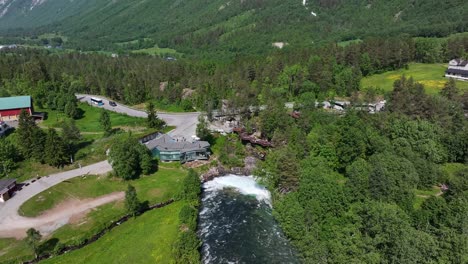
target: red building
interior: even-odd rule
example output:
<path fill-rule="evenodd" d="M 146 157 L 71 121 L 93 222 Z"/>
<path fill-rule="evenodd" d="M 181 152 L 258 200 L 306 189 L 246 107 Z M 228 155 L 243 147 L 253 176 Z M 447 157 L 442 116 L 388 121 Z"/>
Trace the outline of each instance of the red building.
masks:
<path fill-rule="evenodd" d="M 30 96 L 18 96 L 16 97 L 6 97 L 0 98 L 0 121 L 17 121 L 22 110 L 27 111 L 31 116 L 33 112 L 31 98 Z"/>

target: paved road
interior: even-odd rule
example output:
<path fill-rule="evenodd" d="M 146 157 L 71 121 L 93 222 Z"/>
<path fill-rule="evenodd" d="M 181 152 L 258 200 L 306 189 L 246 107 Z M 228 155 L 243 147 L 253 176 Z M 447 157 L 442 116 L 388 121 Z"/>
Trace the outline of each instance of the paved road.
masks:
<path fill-rule="evenodd" d="M 49 188 L 66 180 L 83 175 L 89 174 L 94 175 L 104 174 L 111 171 L 113 169 L 107 161 L 104 161 L 97 163 L 77 169 L 50 175 L 42 178 L 34 182 L 30 182 L 29 186 L 24 186 L 22 190 L 17 192 L 12 198 L 5 203 L 0 203 L 0 227 L 11 225 L 16 220 L 21 218 L 18 213 L 19 207 L 25 202 L 34 196 L 48 189 Z"/>
<path fill-rule="evenodd" d="M 175 138 L 180 138 L 184 137 L 189 139 L 196 134 L 196 127 L 200 113 L 196 112 L 186 113 L 170 113 L 158 112 L 158 116 L 166 122 L 168 126 L 173 126 L 177 127 L 168 134 Z M 131 116 L 145 118 L 147 117 L 147 113 L 143 111 L 134 109 L 125 105 L 119 104 L 115 107 L 109 106 L 109 99 L 102 96 L 98 96 L 81 94 L 76 94 L 77 98 L 82 102 L 86 102 L 96 107 L 103 108 L 107 110 L 125 114 Z M 95 97 L 103 100 L 104 104 L 103 106 L 98 106 L 91 103 L 91 97 Z"/>

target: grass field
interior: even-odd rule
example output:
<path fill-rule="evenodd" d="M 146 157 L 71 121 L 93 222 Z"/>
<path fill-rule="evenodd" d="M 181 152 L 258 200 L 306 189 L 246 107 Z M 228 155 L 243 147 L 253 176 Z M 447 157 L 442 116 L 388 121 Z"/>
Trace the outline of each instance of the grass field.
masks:
<path fill-rule="evenodd" d="M 101 129 L 99 119 L 101 110 L 91 106 L 85 103 L 80 103 L 79 108 L 83 111 L 83 115 L 80 119 L 76 120 L 76 124 L 81 132 L 102 132 L 102 127 Z M 111 121 L 111 123 L 114 128 L 119 127 L 128 128 L 126 127 L 140 128 L 144 128 L 146 124 L 146 119 L 142 118 L 133 117 L 126 115 L 108 111 Z M 67 118 L 64 114 L 57 111 L 51 111 L 47 109 L 39 110 L 41 111 L 47 112 L 48 118 L 41 123 L 42 126 L 53 127 L 60 127 L 60 123 Z"/>
<path fill-rule="evenodd" d="M 443 88 L 448 79 L 444 77 L 445 70 L 447 69 L 447 64 L 431 64 L 411 63 L 408 69 L 402 69 L 374 75 L 362 79 L 361 86 L 364 90 L 368 87 L 375 87 L 384 90 L 385 92 L 393 90 L 393 83 L 403 75 L 414 78 L 414 80 L 424 84 L 427 94 L 436 94 Z M 457 81 L 457 87 L 461 90 L 468 90 L 468 82 Z"/>
<path fill-rule="evenodd" d="M 37 195 L 25 203 L 20 209 L 20 213 L 29 216 L 35 216 L 69 198 L 91 198 L 118 191 L 124 191 L 130 182 L 137 190 L 138 196 L 141 201 L 148 201 L 152 204 L 168 200 L 176 195 L 180 190 L 182 180 L 186 173 L 180 164 L 174 163 L 160 165 L 159 171 L 149 176 L 144 176 L 137 180 L 128 182 L 105 176 L 91 176 L 75 178 L 57 185 L 44 192 Z M 47 249 L 52 250 L 57 243 L 68 244 L 74 244 L 99 232 L 111 221 L 116 219 L 125 214 L 124 201 L 118 201 L 99 207 L 92 211 L 84 218 L 73 224 L 68 224 L 55 231 L 51 236 L 44 238 L 43 242 L 48 241 L 53 241 L 53 245 Z M 147 213 L 128 223 L 133 228 L 140 226 L 152 226 L 160 229 L 154 231 L 156 235 L 166 232 L 165 226 L 154 222 L 145 217 L 148 213 L 156 218 L 172 219 L 175 228 L 174 235 L 168 234 L 167 238 L 161 239 L 159 236 L 158 240 L 167 242 L 162 243 L 164 249 L 161 253 L 156 245 L 150 249 L 167 259 L 171 244 L 164 244 L 176 239 L 178 210 L 178 205 L 165 214 L 157 216 L 156 210 Z M 15 263 L 32 257 L 32 253 L 23 240 L 19 241 L 12 239 L 0 239 L 0 263 Z M 120 243 L 120 251 L 127 252 L 128 257 L 140 256 L 137 250 L 129 254 L 128 248 L 122 245 L 128 237 L 122 237 Z M 143 234 L 150 234 L 149 230 L 141 230 L 140 239 L 146 243 L 152 243 L 157 240 L 147 240 Z M 109 235 L 119 232 L 122 225 L 111 232 Z M 127 263 L 116 260 L 110 263 Z M 86 263 L 80 261 L 70 263 Z M 94 252 L 103 250 L 90 250 Z M 115 240 L 113 237 L 110 241 Z"/>
<path fill-rule="evenodd" d="M 358 44 L 363 42 L 363 40 L 359 39 L 353 39 L 355 40 L 342 41 L 337 43 L 338 46 L 342 47 L 346 47 L 353 44 Z"/>
<path fill-rule="evenodd" d="M 22 205 L 20 209 L 20 214 L 30 217 L 38 216 L 42 212 L 53 207 L 62 201 L 73 198 L 81 199 L 86 198 L 92 198 L 119 191 L 125 191 L 128 184 L 134 185 L 141 200 L 147 200 L 151 203 L 155 203 L 165 201 L 173 197 L 178 191 L 179 182 L 184 175 L 183 170 L 176 167 L 167 167 L 173 164 L 162 164 L 160 169 L 156 174 L 149 176 L 142 176 L 140 179 L 132 181 L 126 181 L 116 178 L 112 178 L 105 176 L 94 176 L 78 177 L 59 184 L 49 189 L 45 192 L 37 195 Z"/>
<path fill-rule="evenodd" d="M 192 112 L 196 109 L 192 109 L 189 111 L 184 110 L 184 108 L 178 104 L 174 103 L 170 103 L 158 100 L 154 100 L 152 101 L 155 107 L 156 111 L 162 112 L 177 113 Z M 143 104 L 134 105 L 131 107 L 139 110 L 144 111 L 146 110 L 146 103 L 141 103 Z"/>
<path fill-rule="evenodd" d="M 45 264 L 56 263 L 85 263 L 90 264 L 94 263 L 98 264 L 105 263 L 173 263 L 174 259 L 171 252 L 173 243 L 176 241 L 178 232 L 178 218 L 179 212 L 183 205 L 183 202 L 177 202 L 166 207 L 150 211 L 135 219 L 132 219 L 110 232 L 96 242 L 81 249 L 41 262 Z"/>
<path fill-rule="evenodd" d="M 164 55 L 181 55 L 181 53 L 178 53 L 176 50 L 168 48 L 160 48 L 156 46 L 155 47 L 144 49 L 134 50 L 130 52 L 135 53 L 136 53 L 152 55 L 159 55 L 157 56 Z"/>

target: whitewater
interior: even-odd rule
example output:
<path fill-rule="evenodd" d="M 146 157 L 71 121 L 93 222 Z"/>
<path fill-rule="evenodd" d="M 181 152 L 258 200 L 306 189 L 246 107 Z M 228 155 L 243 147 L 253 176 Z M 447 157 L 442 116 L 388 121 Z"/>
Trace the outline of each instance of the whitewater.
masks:
<path fill-rule="evenodd" d="M 283 234 L 281 229 L 272 214 L 271 201 L 271 194 L 265 187 L 258 184 L 254 176 L 245 176 L 228 175 L 211 180 L 203 184 L 202 204 L 199 214 L 199 220 L 198 233 L 203 243 L 201 252 L 203 263 L 298 263 L 295 252 Z"/>

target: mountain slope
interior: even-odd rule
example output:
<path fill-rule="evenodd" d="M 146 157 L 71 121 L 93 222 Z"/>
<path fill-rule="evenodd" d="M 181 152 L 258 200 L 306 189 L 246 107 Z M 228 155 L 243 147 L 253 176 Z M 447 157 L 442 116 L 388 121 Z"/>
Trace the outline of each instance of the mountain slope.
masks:
<path fill-rule="evenodd" d="M 3 0 L 3 2 L 14 1 L 15 9 L 10 9 L 0 20 L 0 28 L 29 27 L 43 26 L 40 31 L 59 31 L 71 38 L 70 45 L 85 49 L 116 48 L 116 43 L 149 38 L 162 47 L 172 47 L 187 53 L 197 50 L 215 50 L 257 53 L 272 47 L 272 42 L 285 42 L 292 46 L 308 46 L 321 41 L 337 41 L 379 35 L 385 36 L 406 33 L 411 35 L 440 36 L 455 32 L 466 31 L 467 23 L 464 18 L 468 17 L 468 1 L 460 0 L 445 1 L 425 0 L 395 0 L 391 1 L 379 0 L 249 0 L 160 0 L 156 1 L 140 0 L 92 0 L 47 0 L 28 11 L 24 11 L 32 3 L 40 0 Z M 16 25 L 12 24 L 12 18 L 17 18 Z M 23 3 L 23 9 L 18 7 Z"/>
<path fill-rule="evenodd" d="M 11 28 L 33 28 L 39 26 L 46 25 L 58 21 L 76 14 L 84 13 L 95 8 L 99 1 L 83 0 L 0 0 L 0 29 Z"/>

